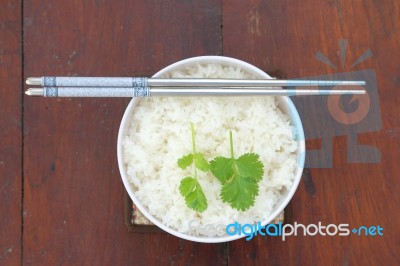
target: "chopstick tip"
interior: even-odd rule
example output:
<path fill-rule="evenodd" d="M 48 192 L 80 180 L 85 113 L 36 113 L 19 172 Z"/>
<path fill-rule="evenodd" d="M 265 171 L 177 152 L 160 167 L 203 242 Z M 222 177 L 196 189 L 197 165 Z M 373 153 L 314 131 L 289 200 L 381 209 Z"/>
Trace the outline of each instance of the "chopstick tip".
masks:
<path fill-rule="evenodd" d="M 25 91 L 25 94 L 29 96 L 43 96 L 44 91 L 43 88 L 27 88 L 29 89 Z"/>
<path fill-rule="evenodd" d="M 29 85 L 42 85 L 42 79 L 37 77 L 30 77 L 26 79 L 26 84 Z"/>

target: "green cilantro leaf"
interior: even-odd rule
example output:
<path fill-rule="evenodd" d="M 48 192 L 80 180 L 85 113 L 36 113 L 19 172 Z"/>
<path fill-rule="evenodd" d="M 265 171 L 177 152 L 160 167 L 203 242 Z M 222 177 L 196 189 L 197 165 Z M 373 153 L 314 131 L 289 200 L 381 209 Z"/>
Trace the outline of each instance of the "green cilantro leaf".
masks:
<path fill-rule="evenodd" d="M 231 158 L 219 157 L 216 158 L 210 162 L 210 169 L 214 176 L 223 184 L 220 195 L 223 201 L 229 203 L 231 207 L 239 210 L 244 211 L 254 205 L 255 198 L 258 194 L 258 183 L 262 178 L 264 172 L 263 168 L 263 164 L 259 159 L 259 155 L 252 153 L 247 153 L 241 156 L 236 160 L 234 156 L 233 147 L 232 132 L 230 132 L 230 138 Z"/>
<path fill-rule="evenodd" d="M 197 153 L 194 155 L 195 165 L 199 170 L 204 171 L 208 171 L 210 168 L 209 164 L 202 153 Z"/>
<path fill-rule="evenodd" d="M 217 157 L 211 161 L 210 164 L 210 169 L 213 175 L 218 178 L 219 181 L 223 184 L 225 184 L 228 178 L 232 176 L 234 172 L 233 173 L 233 169 L 234 159 L 230 158 L 221 157 Z"/>
<path fill-rule="evenodd" d="M 202 153 L 196 153 L 193 157 L 193 153 L 190 153 L 178 159 L 177 163 L 180 168 L 184 170 L 185 169 L 193 163 L 194 160 L 196 168 L 202 171 L 208 171 L 210 168 L 209 164 Z"/>
<path fill-rule="evenodd" d="M 202 153 L 196 152 L 195 133 L 194 126 L 191 122 L 192 146 L 193 152 L 178 159 L 177 163 L 180 168 L 185 169 L 189 166 L 193 164 L 193 177 L 187 177 L 181 180 L 179 188 L 181 194 L 185 199 L 186 205 L 190 208 L 198 212 L 202 212 L 207 209 L 208 204 L 206 198 L 199 182 L 197 178 L 197 169 L 204 171 L 208 171 L 210 168 L 209 164 Z"/>
<path fill-rule="evenodd" d="M 263 164 L 259 159 L 259 155 L 254 153 L 246 153 L 238 158 L 235 162 L 237 167 L 237 171 L 240 176 L 248 176 L 254 178 L 257 182 L 261 180 L 263 176 L 264 172 L 263 168 Z"/>
<path fill-rule="evenodd" d="M 208 206 L 206 197 L 205 196 L 200 184 L 199 184 L 198 180 L 192 177 L 189 176 L 181 180 L 179 188 L 181 194 L 185 199 L 186 205 L 190 208 L 198 212 L 202 212 L 207 209 Z"/>
<path fill-rule="evenodd" d="M 185 169 L 192 164 L 193 160 L 193 154 L 191 153 L 187 155 L 180 158 L 177 163 L 178 165 L 181 169 Z"/>
<path fill-rule="evenodd" d="M 244 211 L 253 205 L 254 206 L 255 198 L 258 194 L 258 184 L 254 179 L 249 177 L 245 177 L 235 174 L 230 182 L 229 182 L 223 186 L 220 195 L 223 201 L 229 203 L 231 207 L 241 211 Z"/>

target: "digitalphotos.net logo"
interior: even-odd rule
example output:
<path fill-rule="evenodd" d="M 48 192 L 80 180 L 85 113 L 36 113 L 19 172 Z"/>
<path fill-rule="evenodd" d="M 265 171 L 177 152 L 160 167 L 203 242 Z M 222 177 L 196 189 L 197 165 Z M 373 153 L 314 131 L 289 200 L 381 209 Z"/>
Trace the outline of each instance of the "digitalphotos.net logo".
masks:
<path fill-rule="evenodd" d="M 261 221 L 253 224 L 243 224 L 236 222 L 228 224 L 216 224 L 212 223 L 206 224 L 200 224 L 194 221 L 190 221 L 187 225 L 186 232 L 194 232 L 206 235 L 211 232 L 218 234 L 216 235 L 240 236 L 244 236 L 247 241 L 251 240 L 255 237 L 279 237 L 283 242 L 289 237 L 306 236 L 310 236 L 312 237 L 317 235 L 329 237 L 337 236 L 344 237 L 352 235 L 360 237 L 379 237 L 384 235 L 384 228 L 379 225 L 362 226 L 352 227 L 348 223 L 336 224 L 325 224 L 320 221 L 318 223 L 305 225 L 301 223 L 294 222 L 294 224 L 283 224 L 282 222 L 262 225 Z"/>
<path fill-rule="evenodd" d="M 321 148 L 317 150 L 307 150 L 307 155 L 305 161 L 305 167 L 310 168 L 331 168 L 333 164 L 332 156 L 333 152 L 332 147 L 332 138 L 338 136 L 347 136 L 347 149 L 345 154 L 347 163 L 379 163 L 381 159 L 381 154 L 379 149 L 368 143 L 362 145 L 358 143 L 358 135 L 363 133 L 374 132 L 378 132 L 382 127 L 376 72 L 372 69 L 364 69 L 310 77 L 303 77 L 300 79 L 321 80 L 359 80 L 366 81 L 366 85 L 359 88 L 366 90 L 366 94 L 360 95 L 332 95 L 313 97 L 306 97 L 299 96 L 291 98 L 297 109 L 302 120 L 305 135 L 307 139 L 321 139 Z M 339 39 L 339 50 L 341 62 L 341 68 L 345 70 L 346 64 L 346 58 L 348 43 L 346 39 Z M 372 51 L 368 49 L 350 64 L 350 69 L 355 69 L 361 63 L 367 60 L 373 56 Z M 330 59 L 321 52 L 318 51 L 315 56 L 317 60 L 325 64 L 334 69 L 340 68 L 332 63 Z M 343 86 L 338 87 L 333 87 L 330 89 L 358 89 L 353 86 L 349 87 Z"/>
<path fill-rule="evenodd" d="M 280 237 L 284 242 L 288 236 L 314 236 L 318 235 L 325 236 L 348 236 L 351 234 L 358 236 L 383 236 L 383 229 L 380 225 L 374 226 L 362 226 L 356 227 L 350 230 L 349 224 L 333 224 L 323 225 L 321 221 L 316 224 L 310 224 L 306 225 L 296 222 L 293 224 L 283 224 L 281 221 L 277 224 L 268 224 L 264 226 L 260 222 L 253 224 L 241 224 L 236 222 L 226 226 L 226 233 L 231 236 L 236 235 L 245 236 L 247 241 L 251 240 L 256 236 Z"/>

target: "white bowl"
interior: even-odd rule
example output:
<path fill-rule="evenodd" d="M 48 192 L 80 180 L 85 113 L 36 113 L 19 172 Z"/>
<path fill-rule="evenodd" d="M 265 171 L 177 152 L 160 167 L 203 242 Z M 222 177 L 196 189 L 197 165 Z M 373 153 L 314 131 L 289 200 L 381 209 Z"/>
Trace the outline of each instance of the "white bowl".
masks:
<path fill-rule="evenodd" d="M 131 116 L 137 103 L 137 99 L 133 98 L 129 104 L 123 116 L 118 135 L 117 150 L 119 168 L 124 186 L 133 202 L 144 215 L 154 224 L 165 231 L 180 238 L 197 242 L 212 243 L 225 242 L 235 240 L 244 237 L 244 235 L 225 236 L 219 237 L 193 236 L 185 234 L 177 231 L 165 225 L 159 220 L 149 213 L 148 209 L 144 206 L 135 195 L 135 193 L 126 173 L 126 166 L 123 157 L 123 152 L 122 141 L 128 130 Z M 303 170 L 305 158 L 305 144 L 303 127 L 298 113 L 293 103 L 288 96 L 279 96 L 278 100 L 281 111 L 290 117 L 292 126 L 296 129 L 296 138 L 298 145 L 298 150 L 297 159 L 298 163 L 294 179 L 291 187 L 284 192 L 282 197 L 275 206 L 271 215 L 262 221 L 262 225 L 268 224 L 282 212 L 293 196 L 299 184 Z M 261 79 L 272 79 L 269 75 L 256 67 L 243 61 L 233 58 L 218 56 L 201 56 L 187 59 L 177 62 L 168 66 L 156 73 L 153 77 L 160 77 L 171 71 L 181 70 L 192 65 L 206 63 L 217 63 L 224 65 L 240 66 L 244 71 Z"/>

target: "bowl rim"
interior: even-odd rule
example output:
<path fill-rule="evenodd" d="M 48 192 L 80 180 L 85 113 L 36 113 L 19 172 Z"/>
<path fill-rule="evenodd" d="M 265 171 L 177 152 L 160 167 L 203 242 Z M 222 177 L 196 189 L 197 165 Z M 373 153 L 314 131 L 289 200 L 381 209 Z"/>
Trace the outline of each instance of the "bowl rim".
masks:
<path fill-rule="evenodd" d="M 124 114 L 121 121 L 118 133 L 117 146 L 117 157 L 119 170 L 125 189 L 128 193 L 131 199 L 140 211 L 154 224 L 163 230 L 173 235 L 186 240 L 204 243 L 219 243 L 233 241 L 245 237 L 245 235 L 238 235 L 218 237 L 196 236 L 189 235 L 182 233 L 163 224 L 150 214 L 135 195 L 133 191 L 132 186 L 128 179 L 125 169 L 125 164 L 123 160 L 123 147 L 122 143 L 130 117 L 131 113 L 137 102 L 137 98 L 132 98 L 125 110 Z M 296 174 L 293 180 L 292 185 L 282 203 L 266 219 L 261 222 L 263 226 L 274 220 L 288 204 L 296 191 L 301 179 L 305 161 L 305 142 L 303 126 L 298 112 L 292 100 L 287 96 L 280 96 L 287 105 L 287 108 L 290 113 L 290 119 L 292 124 L 297 130 L 298 153 Z M 153 75 L 153 77 L 158 77 L 170 71 L 176 67 L 192 63 L 200 63 L 210 61 L 217 63 L 221 63 L 239 65 L 246 70 L 254 73 L 264 78 L 272 79 L 268 74 L 255 66 L 241 60 L 224 56 L 198 56 L 181 60 L 165 67 Z"/>

